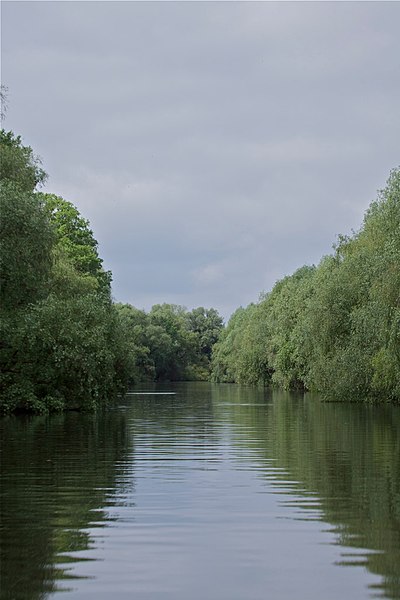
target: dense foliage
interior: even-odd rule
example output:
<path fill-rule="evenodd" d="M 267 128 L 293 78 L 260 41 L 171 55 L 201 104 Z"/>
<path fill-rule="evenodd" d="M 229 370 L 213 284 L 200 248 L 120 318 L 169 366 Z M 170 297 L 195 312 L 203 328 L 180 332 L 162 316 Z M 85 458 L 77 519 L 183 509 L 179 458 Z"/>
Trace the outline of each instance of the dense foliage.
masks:
<path fill-rule="evenodd" d="M 0 389 L 0 412 L 27 411 L 42 412 L 72 408 L 93 409 L 106 404 L 110 398 L 130 384 L 142 380 L 209 379 L 211 350 L 222 328 L 222 319 L 215 310 L 200 308 L 188 313 L 183 307 L 165 304 L 154 306 L 149 314 L 127 305 L 114 305 L 111 298 L 111 273 L 104 270 L 98 252 L 98 244 L 88 223 L 73 204 L 58 196 L 37 191 L 36 187 L 45 181 L 46 175 L 31 148 L 23 145 L 20 137 L 2 130 L 0 134 L 1 162 L 1 236 L 0 259 L 1 340 L 0 353 L 1 372 Z"/>
<path fill-rule="evenodd" d="M 103 271 L 97 251 L 97 243 L 86 222 L 72 204 L 61 198 L 35 191 L 37 185 L 44 181 L 45 174 L 30 147 L 23 146 L 21 138 L 2 130 L 0 136 L 2 165 L 0 186 L 1 208 L 0 289 L 2 334 L 0 351 L 1 367 L 0 406 L 2 412 L 21 410 L 44 412 L 50 409 L 75 408 L 92 409 L 102 404 L 127 382 L 129 367 L 125 344 L 116 312 L 111 301 L 110 274 Z"/>
<path fill-rule="evenodd" d="M 400 401 L 400 168 L 392 171 L 386 187 L 366 213 L 361 230 L 350 237 L 340 237 L 332 255 L 323 258 L 318 267 L 305 266 L 280 281 L 256 303 L 236 310 L 225 329 L 218 311 L 201 307 L 188 311 L 183 307 L 170 304 L 157 304 L 147 313 L 128 304 L 113 304 L 111 297 L 111 273 L 104 270 L 98 252 L 98 244 L 88 223 L 73 204 L 58 196 L 36 191 L 46 178 L 40 161 L 18 136 L 2 130 L 0 134 L 1 161 L 0 196 L 1 205 L 0 290 L 1 343 L 0 348 L 0 411 L 27 410 L 41 412 L 69 408 L 92 409 L 102 405 L 128 385 L 142 380 L 208 380 L 257 384 L 275 384 L 282 387 L 319 390 L 327 399 L 352 400 L 373 399 Z"/>
<path fill-rule="evenodd" d="M 318 267 L 302 267 L 292 275 L 278 281 L 271 292 L 262 296 L 258 304 L 239 309 L 234 313 L 214 349 L 213 358 L 213 377 L 215 381 L 229 381 L 245 383 L 271 383 L 287 388 L 313 389 L 322 392 L 326 400 L 374 400 L 400 401 L 400 169 L 394 169 L 391 174 L 386 187 L 367 211 L 361 230 L 350 237 L 341 236 L 333 254 L 323 258 Z"/>
<path fill-rule="evenodd" d="M 189 312 L 184 307 L 171 304 L 154 305 L 149 313 L 138 309 L 128 304 L 115 304 L 124 333 L 125 339 L 130 343 L 130 354 L 133 360 L 130 376 L 130 381 L 147 380 L 206 380 L 210 378 L 212 346 L 218 338 L 223 326 L 223 321 L 215 309 L 196 308 Z"/>

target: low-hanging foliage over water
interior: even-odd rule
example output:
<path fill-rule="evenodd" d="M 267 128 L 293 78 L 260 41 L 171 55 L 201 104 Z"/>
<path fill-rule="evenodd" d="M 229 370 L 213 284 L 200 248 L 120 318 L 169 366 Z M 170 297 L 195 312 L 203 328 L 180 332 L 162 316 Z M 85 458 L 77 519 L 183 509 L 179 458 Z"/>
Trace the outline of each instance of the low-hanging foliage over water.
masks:
<path fill-rule="evenodd" d="M 377 200 L 370 205 L 360 230 L 349 237 L 340 236 L 332 255 L 324 257 L 317 267 L 304 266 L 276 283 L 271 292 L 262 295 L 259 302 L 238 310 L 234 313 L 214 349 L 212 375 L 215 381 L 254 384 L 269 383 L 288 388 L 299 388 L 319 391 L 328 400 L 358 401 L 363 400 L 400 401 L 400 168 L 391 171 L 386 188 L 380 192 Z"/>
<path fill-rule="evenodd" d="M 1 237 L 0 260 L 1 361 L 0 411 L 4 413 L 19 411 L 46 412 L 50 410 L 77 409 L 91 410 L 107 404 L 111 398 L 131 384 L 143 380 L 207 380 L 256 384 L 274 384 L 282 387 L 319 390 L 326 399 L 400 401 L 400 169 L 393 170 L 386 187 L 369 209 L 359 232 L 350 237 L 340 237 L 333 255 L 324 257 L 318 267 L 305 266 L 278 282 L 270 293 L 263 295 L 258 303 L 236 310 L 225 328 L 221 317 L 215 309 L 196 308 L 189 312 L 184 307 L 168 304 L 156 305 L 147 313 L 128 304 L 114 304 L 111 295 L 111 273 L 103 269 L 97 243 L 88 222 L 70 202 L 58 196 L 37 191 L 47 177 L 31 148 L 23 145 L 20 137 L 2 130 L 0 134 L 1 160 Z"/>

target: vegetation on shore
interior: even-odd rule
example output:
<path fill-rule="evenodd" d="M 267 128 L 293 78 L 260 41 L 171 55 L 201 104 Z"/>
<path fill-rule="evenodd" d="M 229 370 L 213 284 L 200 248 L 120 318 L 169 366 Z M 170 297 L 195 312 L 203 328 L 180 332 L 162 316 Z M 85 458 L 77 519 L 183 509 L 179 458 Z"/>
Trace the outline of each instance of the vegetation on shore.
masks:
<path fill-rule="evenodd" d="M 117 393 L 122 392 L 131 384 L 144 379 L 209 379 L 211 351 L 222 327 L 222 319 L 214 309 L 197 308 L 190 312 L 180 307 L 166 304 L 154 306 L 149 315 L 128 305 L 113 304 L 111 296 L 111 273 L 103 269 L 97 242 L 87 220 L 82 217 L 74 205 L 60 197 L 37 191 L 47 177 L 31 148 L 23 145 L 20 137 L 2 130 L 0 134 L 1 162 L 0 200 L 1 205 L 0 290 L 1 341 L 0 350 L 1 377 L 0 382 L 0 412 L 7 413 L 17 411 L 46 412 L 50 410 L 77 409 L 92 410 L 107 404 Z"/>
<path fill-rule="evenodd" d="M 400 401 L 400 169 L 393 170 L 386 187 L 368 209 L 361 230 L 349 237 L 340 237 L 333 254 L 323 258 L 318 267 L 306 266 L 277 282 L 271 292 L 262 295 L 259 302 L 237 310 L 225 328 L 216 309 L 195 308 L 191 312 L 180 306 L 168 304 L 156 305 L 147 313 L 128 304 L 114 304 L 111 295 L 111 273 L 104 270 L 95 239 L 88 222 L 70 202 L 58 196 L 37 191 L 47 177 L 31 147 L 24 146 L 20 137 L 2 130 L 0 134 L 1 161 L 0 194 L 1 208 L 0 291 L 1 343 L 0 413 L 19 411 L 46 412 L 50 410 L 77 409 L 93 410 L 108 403 L 112 397 L 140 380 L 208 380 L 254 384 L 273 384 L 286 388 L 312 389 L 321 392 L 326 399 Z"/>
<path fill-rule="evenodd" d="M 212 378 L 216 381 L 255 384 L 275 384 L 287 389 L 295 388 L 317 390 L 326 400 L 345 401 L 373 400 L 400 402 L 400 168 L 391 171 L 386 188 L 380 192 L 377 200 L 370 205 L 360 230 L 349 237 L 340 236 L 333 254 L 323 258 L 318 266 L 305 266 L 276 283 L 271 292 L 262 295 L 259 302 L 237 310 L 232 316 L 214 349 Z"/>

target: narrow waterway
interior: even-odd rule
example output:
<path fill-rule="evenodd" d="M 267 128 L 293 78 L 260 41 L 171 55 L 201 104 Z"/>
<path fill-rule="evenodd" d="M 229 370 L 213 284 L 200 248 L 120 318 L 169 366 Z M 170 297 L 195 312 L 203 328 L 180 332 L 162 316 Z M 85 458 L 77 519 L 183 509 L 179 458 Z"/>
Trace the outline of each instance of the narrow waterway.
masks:
<path fill-rule="evenodd" d="M 378 597 L 400 599 L 400 407 L 353 404 L 324 404 L 316 397 L 237 386 L 198 383 L 139 387 L 106 414 L 86 415 L 75 413 L 45 417 L 11 417 L 0 420 L 1 448 L 1 599 L 79 598 L 154 600 L 330 600 Z"/>

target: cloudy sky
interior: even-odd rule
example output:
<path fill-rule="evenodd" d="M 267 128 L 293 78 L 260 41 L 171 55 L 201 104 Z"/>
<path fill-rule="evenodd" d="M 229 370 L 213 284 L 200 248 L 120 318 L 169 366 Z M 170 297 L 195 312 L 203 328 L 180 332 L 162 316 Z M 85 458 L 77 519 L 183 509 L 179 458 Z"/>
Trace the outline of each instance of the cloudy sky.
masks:
<path fill-rule="evenodd" d="M 105 264 L 113 273 L 114 298 L 148 310 L 154 303 L 171 302 L 188 306 L 215 306 L 226 318 L 238 306 L 254 301 L 278 279 L 306 263 L 318 263 L 322 255 L 329 253 L 338 233 L 349 233 L 360 226 L 365 209 L 384 185 L 390 170 L 400 164 L 400 3 L 396 2 L 12 2 L 2 1 L 2 82 L 9 87 L 6 126 L 21 136 L 39 154 L 50 177 L 46 189 L 71 200 L 90 221 Z"/>

